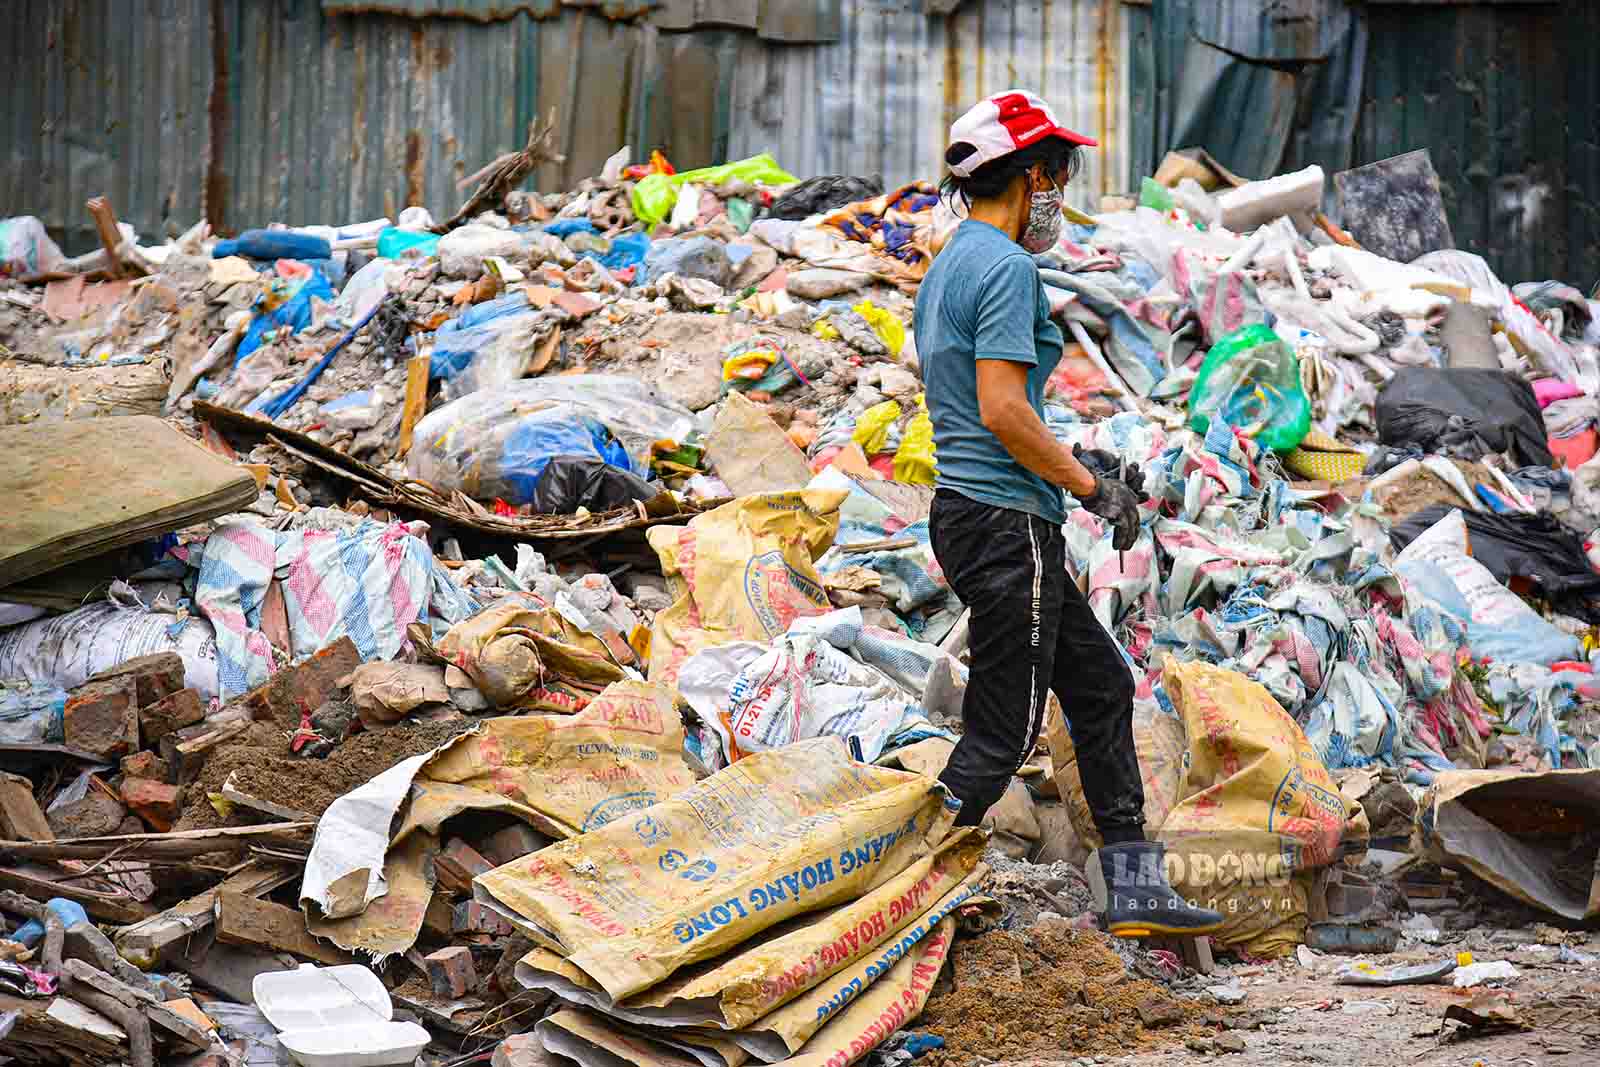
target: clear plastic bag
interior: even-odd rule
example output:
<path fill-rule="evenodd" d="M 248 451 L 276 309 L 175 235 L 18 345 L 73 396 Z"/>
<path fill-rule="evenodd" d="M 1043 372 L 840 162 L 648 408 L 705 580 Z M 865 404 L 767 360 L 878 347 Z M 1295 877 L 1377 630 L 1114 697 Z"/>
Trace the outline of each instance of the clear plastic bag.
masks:
<path fill-rule="evenodd" d="M 1258 324 L 1238 329 L 1218 339 L 1205 358 L 1189 396 L 1190 428 L 1204 433 L 1213 417 L 1218 417 L 1275 450 L 1293 449 L 1310 429 L 1310 405 L 1301 386 L 1298 362 L 1292 350 L 1267 326 Z"/>
<path fill-rule="evenodd" d="M 501 498 L 514 503 L 530 503 L 537 478 L 553 455 L 592 455 L 648 478 L 652 447 L 657 440 L 681 441 L 693 428 L 692 414 L 665 399 L 641 380 L 618 375 L 572 375 L 519 380 L 494 390 L 481 391 L 446 404 L 424 418 L 415 429 L 408 464 L 413 475 L 442 489 L 457 490 L 479 499 Z"/>

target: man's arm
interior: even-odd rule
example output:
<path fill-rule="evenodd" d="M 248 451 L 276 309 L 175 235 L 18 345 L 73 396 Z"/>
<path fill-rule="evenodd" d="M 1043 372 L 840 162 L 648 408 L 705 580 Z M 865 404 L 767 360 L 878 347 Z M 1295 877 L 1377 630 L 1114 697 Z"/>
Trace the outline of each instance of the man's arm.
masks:
<path fill-rule="evenodd" d="M 980 356 L 976 362 L 976 379 L 981 421 L 1001 442 L 1010 454 L 1024 467 L 1052 484 L 1065 489 L 1080 499 L 1093 494 L 1096 486 L 1095 476 L 1075 458 L 1070 449 L 1056 440 L 1028 401 L 1025 388 L 1030 365 L 1002 359 L 984 359 Z"/>

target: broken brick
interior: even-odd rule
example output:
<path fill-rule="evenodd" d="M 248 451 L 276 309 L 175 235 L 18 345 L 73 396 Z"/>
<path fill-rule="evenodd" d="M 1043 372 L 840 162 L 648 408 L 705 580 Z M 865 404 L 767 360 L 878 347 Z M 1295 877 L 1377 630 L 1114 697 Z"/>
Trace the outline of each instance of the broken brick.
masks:
<path fill-rule="evenodd" d="M 118 759 L 139 749 L 137 694 L 136 679 L 131 676 L 119 676 L 85 684 L 72 692 L 65 704 L 63 715 L 65 742 L 67 746 L 89 752 L 110 760 Z"/>
<path fill-rule="evenodd" d="M 440 887 L 451 893 L 466 893 L 471 891 L 473 878 L 492 869 L 494 865 L 460 838 L 452 838 L 435 858 L 435 869 Z"/>
<path fill-rule="evenodd" d="M 135 682 L 137 703 L 140 708 L 155 703 L 184 688 L 186 674 L 183 662 L 178 653 L 169 651 L 135 658 L 88 678 L 89 683 L 117 678 L 130 678 Z"/>
<path fill-rule="evenodd" d="M 434 995 L 458 999 L 476 990 L 477 978 L 471 950 L 464 946 L 450 946 L 425 956 L 424 962 Z"/>
<path fill-rule="evenodd" d="M 121 762 L 121 770 L 124 778 L 140 778 L 161 781 L 169 781 L 169 767 L 156 753 L 146 750 L 124 757 Z"/>
<path fill-rule="evenodd" d="M 452 933 L 485 934 L 492 936 L 508 936 L 514 932 L 511 924 L 495 911 L 476 901 L 468 900 L 459 903 L 454 907 Z"/>
<path fill-rule="evenodd" d="M 125 778 L 122 784 L 121 794 L 124 804 L 156 832 L 169 832 L 178 817 L 180 809 L 181 788 L 167 783 L 144 778 Z"/>
<path fill-rule="evenodd" d="M 191 688 L 184 688 L 167 695 L 153 704 L 141 707 L 139 717 L 143 742 L 146 746 L 154 746 L 165 736 L 175 730 L 198 723 L 204 718 L 205 707 L 198 692 Z"/>
<path fill-rule="evenodd" d="M 26 777 L 0 772 L 0 835 L 9 840 L 49 841 L 54 839 L 54 833 L 33 794 L 33 783 Z"/>
<path fill-rule="evenodd" d="M 486 859 L 497 866 L 504 865 L 547 846 L 552 843 L 550 839 L 523 823 L 514 823 L 484 838 L 479 844 L 479 850 Z"/>
<path fill-rule="evenodd" d="M 302 713 L 301 704 L 311 711 L 319 709 L 326 700 L 339 692 L 338 680 L 353 671 L 362 661 L 352 639 L 345 636 L 300 662 L 286 667 L 274 674 L 269 681 L 245 695 L 240 701 L 254 720 L 271 720 L 291 728 L 298 726 Z"/>

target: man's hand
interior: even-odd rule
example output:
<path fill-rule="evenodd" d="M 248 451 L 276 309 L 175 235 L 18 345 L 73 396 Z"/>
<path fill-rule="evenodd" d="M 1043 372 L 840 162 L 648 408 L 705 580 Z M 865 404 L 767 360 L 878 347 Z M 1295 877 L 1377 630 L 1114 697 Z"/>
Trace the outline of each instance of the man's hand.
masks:
<path fill-rule="evenodd" d="M 1132 547 L 1136 543 L 1140 527 L 1139 496 L 1122 481 L 1112 477 L 1097 477 L 1095 490 L 1092 494 L 1081 499 L 1082 505 L 1089 511 L 1105 520 L 1111 525 L 1113 533 L 1113 548 L 1120 552 Z"/>

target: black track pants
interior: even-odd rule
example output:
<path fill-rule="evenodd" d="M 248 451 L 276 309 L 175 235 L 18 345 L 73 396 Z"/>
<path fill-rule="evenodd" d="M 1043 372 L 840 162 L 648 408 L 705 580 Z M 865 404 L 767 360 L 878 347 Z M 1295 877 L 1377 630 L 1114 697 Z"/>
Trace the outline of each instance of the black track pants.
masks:
<path fill-rule="evenodd" d="M 963 804 L 957 825 L 978 825 L 1035 747 L 1042 725 L 1047 689 L 1054 689 L 1065 711 L 1089 808 L 1106 843 L 1143 839 L 1143 794 L 1132 730 L 1133 681 L 1118 650 L 1067 573 L 1062 529 L 1028 513 L 980 503 L 948 489 L 937 491 L 930 520 L 932 547 L 947 579 L 961 601 L 970 609 L 970 677 L 962 709 L 964 733 L 940 779 Z"/>

